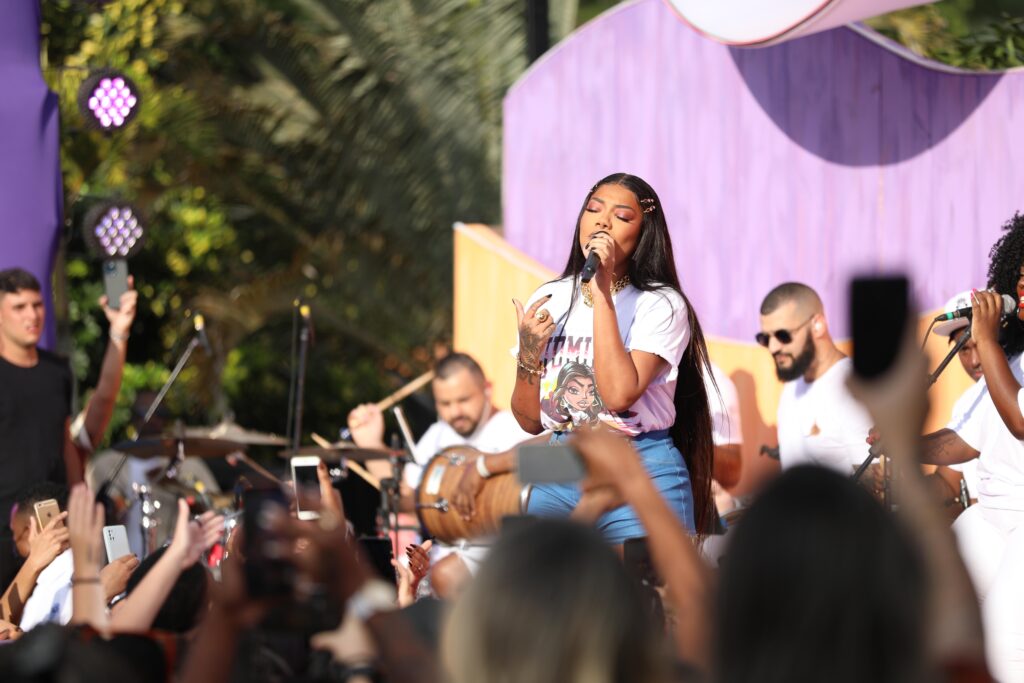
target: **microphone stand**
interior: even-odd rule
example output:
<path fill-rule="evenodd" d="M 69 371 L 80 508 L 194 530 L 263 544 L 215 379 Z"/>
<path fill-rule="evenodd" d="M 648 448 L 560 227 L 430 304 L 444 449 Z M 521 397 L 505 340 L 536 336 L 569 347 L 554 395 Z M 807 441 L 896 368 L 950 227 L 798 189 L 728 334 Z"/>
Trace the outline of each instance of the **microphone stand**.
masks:
<path fill-rule="evenodd" d="M 300 316 L 302 320 L 302 324 L 299 335 L 298 365 L 296 379 L 294 424 L 292 434 L 292 450 L 299 449 L 301 441 L 304 404 L 304 390 L 308 351 L 310 343 L 311 331 L 310 308 L 303 304 L 300 308 Z"/>
<path fill-rule="evenodd" d="M 201 343 L 200 332 L 196 330 L 185 349 L 182 353 L 163 386 L 149 407 L 132 441 L 138 441 L 144 428 L 150 421 L 170 389 L 184 368 L 190 357 L 195 350 Z M 117 465 L 96 493 L 95 500 L 103 505 L 106 511 L 110 509 L 109 490 L 113 482 L 117 477 L 131 455 L 123 453 Z"/>

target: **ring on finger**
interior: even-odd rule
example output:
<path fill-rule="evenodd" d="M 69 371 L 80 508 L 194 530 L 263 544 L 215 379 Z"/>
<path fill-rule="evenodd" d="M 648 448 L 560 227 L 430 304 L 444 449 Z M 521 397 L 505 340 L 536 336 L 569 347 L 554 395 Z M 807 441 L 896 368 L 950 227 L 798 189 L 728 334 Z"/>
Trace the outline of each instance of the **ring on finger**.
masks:
<path fill-rule="evenodd" d="M 547 312 L 546 311 L 542 311 L 537 314 L 536 318 L 538 321 L 543 322 L 547 320 L 548 316 Z"/>

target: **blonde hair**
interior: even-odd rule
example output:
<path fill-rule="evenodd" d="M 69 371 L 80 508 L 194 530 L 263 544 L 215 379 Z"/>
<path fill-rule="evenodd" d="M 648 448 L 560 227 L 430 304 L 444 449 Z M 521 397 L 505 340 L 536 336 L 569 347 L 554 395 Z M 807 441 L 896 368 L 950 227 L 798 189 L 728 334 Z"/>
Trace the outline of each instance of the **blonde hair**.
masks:
<path fill-rule="evenodd" d="M 637 582 L 628 576 L 620 560 L 593 530 L 565 521 L 539 521 L 502 539 L 494 548 L 483 567 L 455 605 L 442 637 L 442 655 L 450 683 L 661 683 L 667 680 L 668 662 L 663 640 L 641 601 Z"/>

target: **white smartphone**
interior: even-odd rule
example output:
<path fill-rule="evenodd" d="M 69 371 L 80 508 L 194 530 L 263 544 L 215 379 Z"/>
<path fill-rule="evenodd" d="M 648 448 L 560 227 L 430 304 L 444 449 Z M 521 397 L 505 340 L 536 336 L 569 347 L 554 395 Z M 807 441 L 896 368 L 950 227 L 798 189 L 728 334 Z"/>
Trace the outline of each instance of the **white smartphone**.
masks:
<path fill-rule="evenodd" d="M 293 483 L 295 488 L 297 516 L 299 520 L 318 520 L 320 516 L 318 511 L 308 509 L 308 505 L 312 501 L 320 502 L 320 490 L 317 469 L 321 459 L 317 456 L 297 456 L 290 459 Z M 305 502 L 307 508 L 303 508 Z"/>
<path fill-rule="evenodd" d="M 131 554 L 125 525 L 117 525 L 115 526 L 105 526 L 102 532 L 108 563 L 127 555 Z"/>

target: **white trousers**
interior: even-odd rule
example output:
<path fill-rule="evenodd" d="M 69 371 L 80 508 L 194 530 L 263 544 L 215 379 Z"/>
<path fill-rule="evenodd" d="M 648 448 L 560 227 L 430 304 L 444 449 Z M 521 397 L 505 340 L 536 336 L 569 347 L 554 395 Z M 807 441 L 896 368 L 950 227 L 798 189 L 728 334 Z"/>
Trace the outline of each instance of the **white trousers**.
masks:
<path fill-rule="evenodd" d="M 992 509 L 979 504 L 970 507 L 956 521 L 953 527 L 961 554 L 979 596 L 984 624 L 988 662 L 992 675 L 1002 683 L 1024 683 L 1024 512 Z"/>

